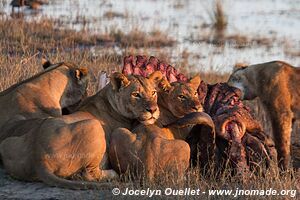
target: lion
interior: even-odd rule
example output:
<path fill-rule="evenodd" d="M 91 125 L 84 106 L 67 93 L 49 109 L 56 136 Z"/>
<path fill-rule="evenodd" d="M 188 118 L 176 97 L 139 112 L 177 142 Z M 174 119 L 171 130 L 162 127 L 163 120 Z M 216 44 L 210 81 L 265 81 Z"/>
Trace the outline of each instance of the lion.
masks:
<path fill-rule="evenodd" d="M 63 108 L 77 104 L 86 96 L 86 91 L 88 84 L 88 71 L 86 67 L 78 67 L 73 64 L 64 62 L 56 64 L 51 64 L 49 61 L 43 60 L 43 66 L 45 70 L 37 74 L 32 77 L 14 85 L 0 93 L 0 128 L 1 126 L 0 141 L 2 141 L 8 137 L 13 136 L 12 132 L 22 134 L 26 132 L 19 132 L 13 131 L 18 124 L 20 120 L 35 118 L 58 117 L 62 115 L 62 110 Z"/>
<path fill-rule="evenodd" d="M 163 176 L 167 173 L 177 174 L 178 178 L 182 178 L 184 173 L 189 166 L 190 154 L 190 149 L 189 144 L 182 140 L 168 139 L 163 130 L 155 125 L 146 125 L 140 124 L 131 131 L 125 128 L 118 128 L 112 133 L 109 154 L 111 164 L 114 170 L 121 174 L 128 172 L 135 177 L 141 179 L 145 178 L 150 181 L 152 181 L 157 177 Z"/>
<path fill-rule="evenodd" d="M 94 181 L 116 178 L 117 174 L 112 170 L 105 170 L 109 165 L 109 161 L 104 159 L 106 152 L 109 147 L 110 138 L 113 130 L 122 127 L 131 129 L 133 124 L 136 120 L 145 125 L 153 124 L 159 116 L 159 109 L 157 103 L 157 97 L 156 86 L 162 77 L 161 72 L 155 72 L 147 78 L 136 76 L 126 76 L 117 72 L 111 76 L 111 82 L 105 87 L 93 96 L 89 97 L 83 102 L 78 111 L 71 114 L 54 118 L 50 117 L 42 119 L 33 119 L 25 120 L 22 124 L 24 128 L 19 130 L 27 130 L 27 133 L 17 137 L 10 137 L 4 140 L 0 145 L 0 152 L 3 164 L 8 173 L 15 178 L 28 181 L 41 181 L 51 186 L 55 186 L 73 189 L 102 188 L 108 183 L 98 183 Z M 66 180 L 79 173 L 82 174 L 82 181 L 74 180 Z"/>
<path fill-rule="evenodd" d="M 200 163 L 201 167 L 207 166 L 214 160 L 215 148 L 215 128 L 214 123 L 210 116 L 203 112 L 203 108 L 199 98 L 198 88 L 201 82 L 200 75 L 196 75 L 186 82 L 174 82 L 170 84 L 163 79 L 162 84 L 164 89 L 159 91 L 158 103 L 161 114 L 157 121 L 157 125 L 162 128 L 169 139 L 178 139 L 186 141 L 190 144 L 191 151 L 190 155 L 193 163 L 196 159 Z"/>
<path fill-rule="evenodd" d="M 212 119 L 206 114 L 198 111 L 202 111 L 202 107 L 198 98 L 197 88 L 200 83 L 200 78 L 197 74 L 195 77 L 186 82 L 174 82 L 170 84 L 167 79 L 163 78 L 158 87 L 158 103 L 161 115 L 158 119 L 156 124 L 147 126 L 140 124 L 132 130 L 124 128 L 118 128 L 112 133 L 109 154 L 111 164 L 114 170 L 121 174 L 128 172 L 135 177 L 142 178 L 146 178 L 151 181 L 156 177 L 164 176 L 165 172 L 177 174 L 179 178 L 182 178 L 184 173 L 189 166 L 190 158 L 190 148 L 188 143 L 184 141 L 189 134 L 197 134 L 201 138 L 201 131 L 194 126 L 199 125 L 208 124 L 214 128 Z M 203 146 L 207 147 L 205 141 Z M 202 140 L 208 140 L 204 137 Z"/>
<path fill-rule="evenodd" d="M 252 100 L 258 96 L 266 110 L 270 115 L 273 132 L 273 136 L 275 141 L 275 145 L 278 152 L 278 156 L 279 166 L 284 169 L 289 168 L 290 159 L 291 137 L 292 126 L 295 121 L 300 118 L 300 90 L 297 88 L 300 83 L 300 69 L 292 66 L 290 64 L 280 61 L 271 62 L 247 66 L 234 70 L 227 83 L 242 90 L 242 98 L 245 100 Z"/>
<path fill-rule="evenodd" d="M 157 121 L 157 125 L 162 128 L 167 126 L 172 123 L 190 113 L 197 112 L 202 112 L 203 108 L 199 99 L 197 90 L 200 84 L 201 80 L 200 75 L 196 75 L 186 82 L 173 82 L 170 84 L 166 79 L 162 80 L 161 84 L 163 89 L 160 89 L 158 95 L 159 95 L 158 102 L 159 108 L 161 113 L 159 118 Z M 185 140 L 190 132 L 191 127 L 183 128 L 176 128 L 169 127 L 165 131 L 170 139 L 180 139 Z M 207 121 L 211 121 L 210 117 Z"/>
<path fill-rule="evenodd" d="M 208 162 L 210 156 L 214 151 L 214 125 L 212 119 L 206 114 L 201 112 L 203 109 L 198 98 L 197 89 L 201 80 L 198 74 L 186 82 L 174 82 L 170 84 L 164 77 L 160 83 L 160 87 L 158 87 L 158 104 L 161 114 L 155 125 L 148 126 L 140 125 L 132 130 L 124 128 L 119 128 L 113 132 L 110 146 L 109 157 L 114 170 L 120 173 L 124 173 L 128 170 L 133 174 L 137 176 L 145 175 L 150 181 L 168 171 L 174 171 L 180 178 L 189 165 L 191 151 L 188 143 L 184 142 L 189 135 L 197 135 L 197 144 L 192 144 L 193 149 L 198 144 L 200 144 L 200 151 L 204 150 L 200 157 L 204 164 Z M 211 128 L 211 132 L 205 132 L 201 131 L 201 125 L 205 125 Z"/>

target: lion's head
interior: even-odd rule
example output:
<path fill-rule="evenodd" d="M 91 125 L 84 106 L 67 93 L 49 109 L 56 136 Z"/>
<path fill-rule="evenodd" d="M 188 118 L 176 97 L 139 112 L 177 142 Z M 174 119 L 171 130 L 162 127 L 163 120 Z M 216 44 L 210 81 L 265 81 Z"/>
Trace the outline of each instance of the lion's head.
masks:
<path fill-rule="evenodd" d="M 113 99 L 110 103 L 117 112 L 128 118 L 132 119 L 136 119 L 140 122 L 146 125 L 155 123 L 159 116 L 159 109 L 157 103 L 157 93 L 156 88 L 158 84 L 162 78 L 162 73 L 157 71 L 152 74 L 147 78 L 140 76 L 125 76 L 124 74 L 116 72 L 111 77 L 111 83 L 113 90 Z"/>
<path fill-rule="evenodd" d="M 57 64 L 51 64 L 50 61 L 46 60 L 42 60 L 42 64 L 45 71 L 51 71 L 52 69 L 56 69 L 63 73 L 66 77 L 67 83 L 65 87 L 64 91 L 60 99 L 60 104 L 63 109 L 64 110 L 62 111 L 67 113 L 72 111 L 87 95 L 87 89 L 89 80 L 88 75 L 88 69 L 85 67 L 79 67 L 72 63 L 65 63 L 65 62 Z"/>
<path fill-rule="evenodd" d="M 197 90 L 201 81 L 200 77 L 201 76 L 197 75 L 194 77 L 186 82 L 174 82 L 170 84 L 165 80 L 161 82 L 163 90 L 159 93 L 159 105 L 166 107 L 174 116 L 178 118 L 183 117 L 183 116 L 192 112 L 202 112 L 203 108 L 199 100 Z"/>
<path fill-rule="evenodd" d="M 243 67 L 235 68 L 233 72 L 230 76 L 228 82 L 229 85 L 240 89 L 242 93 L 242 94 L 241 98 L 244 100 L 251 100 L 255 98 L 257 96 L 254 88 L 254 84 L 255 85 L 257 84 L 251 80 L 255 80 L 256 79 L 252 79 L 253 74 L 251 72 L 251 68 L 250 68 L 246 66 L 241 66 Z"/>

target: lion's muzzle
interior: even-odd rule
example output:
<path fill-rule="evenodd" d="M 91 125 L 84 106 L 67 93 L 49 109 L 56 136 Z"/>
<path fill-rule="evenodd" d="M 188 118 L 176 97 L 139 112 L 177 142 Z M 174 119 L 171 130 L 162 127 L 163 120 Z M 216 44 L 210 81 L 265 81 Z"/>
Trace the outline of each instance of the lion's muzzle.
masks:
<path fill-rule="evenodd" d="M 154 106 L 148 106 L 145 108 L 145 112 L 140 116 L 139 121 L 143 124 L 147 125 L 152 124 L 156 123 L 155 122 L 159 117 L 160 113 L 159 109 L 157 105 L 156 106 L 152 105 Z"/>

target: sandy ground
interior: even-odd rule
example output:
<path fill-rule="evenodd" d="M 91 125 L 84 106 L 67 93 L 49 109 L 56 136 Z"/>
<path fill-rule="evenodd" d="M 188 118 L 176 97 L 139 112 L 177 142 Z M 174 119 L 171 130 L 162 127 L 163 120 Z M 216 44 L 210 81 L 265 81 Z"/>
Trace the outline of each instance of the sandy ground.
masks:
<path fill-rule="evenodd" d="M 113 196 L 110 190 L 71 190 L 58 188 L 50 187 L 42 183 L 21 182 L 13 179 L 6 174 L 3 168 L 0 168 L 0 199 L 2 200 L 6 199 L 39 200 L 39 199 L 54 200 L 65 199 L 63 200 L 74 199 L 112 199 Z"/>

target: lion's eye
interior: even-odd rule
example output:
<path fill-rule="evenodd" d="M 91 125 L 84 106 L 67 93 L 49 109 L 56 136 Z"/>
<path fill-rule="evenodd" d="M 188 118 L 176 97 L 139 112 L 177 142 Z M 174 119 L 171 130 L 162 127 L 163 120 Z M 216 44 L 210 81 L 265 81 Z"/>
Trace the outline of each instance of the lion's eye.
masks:
<path fill-rule="evenodd" d="M 156 91 L 152 91 L 152 96 L 154 96 L 158 93 Z"/>
<path fill-rule="evenodd" d="M 240 78 L 238 77 L 233 77 L 232 80 L 232 82 L 239 82 L 240 80 Z"/>
<path fill-rule="evenodd" d="M 184 95 L 180 95 L 177 97 L 181 100 L 184 100 L 186 97 Z"/>
<path fill-rule="evenodd" d="M 139 93 L 135 92 L 134 91 L 131 95 L 136 98 L 140 98 L 141 97 Z"/>
<path fill-rule="evenodd" d="M 198 92 L 196 91 L 194 95 L 197 96 L 198 96 Z"/>

